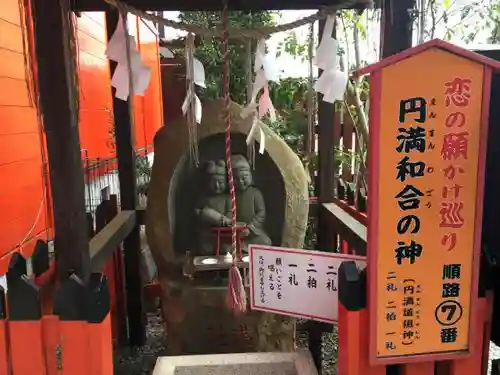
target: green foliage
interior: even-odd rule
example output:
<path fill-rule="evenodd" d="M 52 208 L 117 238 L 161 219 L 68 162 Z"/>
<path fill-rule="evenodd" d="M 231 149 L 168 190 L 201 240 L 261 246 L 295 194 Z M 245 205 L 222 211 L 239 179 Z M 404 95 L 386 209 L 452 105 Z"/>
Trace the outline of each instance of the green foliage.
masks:
<path fill-rule="evenodd" d="M 307 118 L 305 107 L 308 86 L 306 78 L 285 78 L 277 82 L 269 82 L 270 97 L 279 115 L 277 121 L 272 124 L 266 119 L 267 124 L 282 137 L 299 156 L 303 155 L 304 143 L 304 137 L 307 127 Z M 195 53 L 197 58 L 204 64 L 206 77 L 206 89 L 201 92 L 201 97 L 209 99 L 222 96 L 223 80 L 222 42 L 215 38 L 206 38 L 198 45 Z M 246 103 L 247 89 L 247 46 L 245 42 L 230 40 L 229 48 L 230 60 L 230 91 L 232 100 L 241 104 Z M 229 12 L 229 21 L 230 27 L 244 28 L 264 25 L 269 26 L 275 24 L 275 13 L 271 12 L 256 13 L 251 15 L 238 12 Z M 183 22 L 209 28 L 219 26 L 221 22 L 220 13 L 214 12 L 181 12 L 179 18 Z M 307 54 L 307 46 L 299 44 L 294 33 L 290 33 L 278 49 L 280 53 L 284 52 L 296 56 Z"/>
<path fill-rule="evenodd" d="M 307 60 L 308 47 L 307 44 L 302 44 L 298 42 L 297 37 L 295 31 L 291 30 L 293 31 L 288 32 L 287 36 L 278 44 L 277 53 L 277 57 L 281 56 L 284 52 L 292 56 L 300 58 L 303 62 Z"/>
<path fill-rule="evenodd" d="M 356 28 L 359 33 L 362 40 L 367 40 L 367 30 L 364 18 L 359 16 L 358 11 L 352 10 L 342 10 L 341 14 L 343 25 L 346 29 L 351 30 Z"/>
<path fill-rule="evenodd" d="M 135 162 L 136 171 L 137 187 L 137 194 L 140 195 L 146 196 L 149 185 L 150 177 L 151 179 L 152 166 L 149 161 L 147 155 L 136 155 Z"/>
<path fill-rule="evenodd" d="M 493 8 L 498 7 L 499 0 L 470 0 L 466 1 L 448 0 L 420 0 L 418 7 L 418 12 L 415 13 L 419 19 L 418 26 L 419 32 L 423 37 L 420 43 L 427 40 L 438 38 L 454 42 L 459 41 L 465 44 L 484 42 L 483 31 L 496 28 L 498 21 L 491 11 L 498 14 Z M 423 27 L 422 22 L 420 18 L 423 18 Z"/>
<path fill-rule="evenodd" d="M 207 38 L 202 40 L 196 49 L 195 55 L 203 64 L 205 68 L 206 78 L 205 82 L 207 87 L 200 92 L 200 99 L 210 99 L 222 97 L 223 83 L 223 41 L 217 38 Z M 230 71 L 230 92 L 232 100 L 239 103 L 245 103 L 246 99 L 247 85 L 247 46 L 246 42 L 232 39 L 229 43 Z M 265 26 L 271 26 L 275 24 L 273 12 L 266 12 L 247 14 L 240 12 L 229 12 L 229 27 L 238 28 Z M 206 28 L 220 27 L 222 23 L 220 12 L 181 12 L 179 16 L 180 21 Z"/>
<path fill-rule="evenodd" d="M 277 82 L 270 82 L 269 85 L 270 96 L 273 103 L 279 114 L 277 121 L 273 123 L 267 119 L 265 121 L 276 133 L 280 135 L 297 154 L 301 158 L 304 156 L 305 136 L 307 132 L 307 110 L 306 105 L 308 84 L 306 79 L 302 78 L 285 78 Z"/>
<path fill-rule="evenodd" d="M 496 0 L 491 2 L 490 6 L 487 11 L 486 24 L 492 28 L 491 34 L 488 39 L 488 43 L 495 44 L 500 42 L 500 0 Z"/>
<path fill-rule="evenodd" d="M 288 109 L 285 113 L 287 117 L 282 116 L 278 117 L 276 121 L 272 122 L 266 119 L 264 121 L 270 128 L 284 139 L 287 143 L 298 155 L 300 157 L 304 157 L 304 139 L 307 128 L 307 120 L 304 112 L 292 109 Z"/>
<path fill-rule="evenodd" d="M 277 82 L 269 82 L 269 86 L 270 96 L 274 105 L 278 111 L 302 107 L 306 100 L 308 88 L 308 83 L 306 78 L 284 78 Z"/>

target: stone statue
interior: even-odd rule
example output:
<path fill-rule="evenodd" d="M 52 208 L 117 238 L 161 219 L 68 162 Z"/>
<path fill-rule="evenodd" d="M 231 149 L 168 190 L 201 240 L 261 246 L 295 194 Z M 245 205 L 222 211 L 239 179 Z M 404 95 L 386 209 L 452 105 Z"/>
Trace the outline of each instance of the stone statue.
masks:
<path fill-rule="evenodd" d="M 208 194 L 205 195 L 198 209 L 196 209 L 196 213 L 202 225 L 200 234 L 201 246 L 203 255 L 215 255 L 216 251 L 215 237 L 213 231 L 214 227 L 231 226 L 231 205 L 227 190 L 227 181 L 226 166 L 224 161 L 220 160 L 216 162 L 214 161 L 208 161 L 206 172 L 208 176 Z M 227 250 L 226 244 L 221 244 L 221 255 L 225 254 Z"/>
<path fill-rule="evenodd" d="M 221 214 L 219 194 L 208 194 L 208 181 L 201 186 L 196 175 L 206 169 L 195 170 L 189 159 L 189 130 L 184 116 L 179 116 L 178 120 L 160 128 L 154 139 L 155 154 L 147 205 L 147 235 L 148 243 L 158 268 L 158 277 L 162 292 L 162 304 L 169 344 L 166 348 L 168 355 L 227 353 L 229 347 L 231 352 L 294 351 L 295 324 L 294 318 L 253 310 L 235 317 L 226 307 L 227 290 L 220 287 L 220 281 L 210 272 L 195 273 L 196 282 L 186 282 L 178 276 L 193 273 L 189 270 L 183 272 L 182 265 L 187 250 L 191 250 L 192 255 L 198 255 L 203 250 L 194 240 L 199 243 L 200 229 L 211 235 L 205 243 L 212 244 L 215 252 L 216 241 L 208 223 L 218 215 L 209 215 L 210 209 L 205 210 L 202 215 L 195 215 L 197 209 L 210 208 Z M 302 248 L 308 221 L 309 204 L 308 193 L 308 177 L 301 161 L 284 140 L 264 123 L 258 122 L 266 137 L 266 153 L 255 155 L 257 168 L 250 173 L 247 162 L 243 163 L 247 173 L 255 179 L 264 198 L 266 211 L 248 232 L 247 243 L 272 241 L 273 245 L 291 248 Z M 212 155 L 223 154 L 225 123 L 221 119 L 221 113 L 227 107 L 223 99 L 204 102 L 202 125 L 198 127 L 199 153 L 201 160 L 219 160 Z M 230 102 L 232 151 L 236 154 L 246 155 L 247 148 L 246 139 L 250 130 L 249 121 L 241 116 L 242 107 Z M 249 224 L 255 215 L 255 203 L 247 212 L 246 195 L 252 196 L 251 191 L 258 191 L 253 186 L 246 190 L 239 189 L 239 217 L 242 222 L 247 215 Z M 248 328 L 248 334 L 243 339 L 239 329 L 243 325 Z M 227 219 L 231 217 L 228 203 Z"/>
<path fill-rule="evenodd" d="M 235 155 L 231 158 L 236 192 L 237 220 L 238 224 L 247 226 L 247 230 L 243 231 L 242 236 L 244 239 L 244 252 L 248 252 L 248 245 L 252 244 L 271 245 L 271 241 L 264 229 L 264 225 L 266 218 L 265 202 L 261 191 L 253 185 L 253 177 L 251 168 L 246 158 L 242 155 Z"/>

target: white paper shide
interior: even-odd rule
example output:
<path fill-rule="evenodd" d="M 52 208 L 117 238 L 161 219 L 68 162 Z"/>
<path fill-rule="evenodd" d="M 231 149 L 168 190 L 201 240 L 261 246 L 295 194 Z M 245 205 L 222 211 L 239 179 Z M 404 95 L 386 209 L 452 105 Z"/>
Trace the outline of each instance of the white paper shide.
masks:
<path fill-rule="evenodd" d="M 329 253 L 306 250 L 250 245 L 251 306 L 253 310 L 266 311 L 333 324 L 338 321 L 338 270 L 343 261 L 354 260 L 361 270 L 367 265 L 364 257 L 334 253 Z"/>
<path fill-rule="evenodd" d="M 323 101 L 333 103 L 338 100 L 343 100 L 348 80 L 347 66 L 344 63 L 344 73 L 339 68 L 339 62 L 337 57 L 338 45 L 338 41 L 331 37 L 335 21 L 335 16 L 329 16 L 326 21 L 322 37 L 319 45 L 316 51 L 316 55 L 313 61 L 314 65 L 323 71 L 316 82 L 314 87 L 315 91 L 323 94 Z"/>
<path fill-rule="evenodd" d="M 255 55 L 254 70 L 255 75 L 250 103 L 244 109 L 241 114 L 242 119 L 252 115 L 252 125 L 245 143 L 250 144 L 256 137 L 259 132 L 259 153 L 263 154 L 265 150 L 265 138 L 263 130 L 259 126 L 259 120 L 268 115 L 272 122 L 276 121 L 276 111 L 270 98 L 268 84 L 269 81 L 279 81 L 279 70 L 277 66 L 275 57 L 266 53 L 266 47 L 265 40 L 261 39 L 257 46 Z M 257 97 L 262 90 L 262 92 L 257 103 Z"/>
<path fill-rule="evenodd" d="M 190 110 L 194 112 L 194 119 L 197 124 L 201 124 L 202 114 L 202 104 L 195 90 L 195 85 L 206 89 L 205 78 L 205 72 L 203 64 L 199 60 L 194 57 L 194 34 L 188 34 L 185 51 L 186 69 L 187 93 L 182 106 L 182 111 L 184 115 L 188 114 Z"/>
<path fill-rule="evenodd" d="M 127 101 L 131 91 L 136 95 L 143 95 L 149 86 L 151 71 L 142 61 L 140 53 L 137 49 L 137 43 L 135 37 L 128 34 L 124 27 L 123 17 L 120 15 L 115 32 L 109 41 L 105 52 L 108 59 L 117 62 L 117 66 L 114 73 L 110 84 L 116 89 L 115 97 Z M 132 82 L 129 81 L 131 76 Z M 127 53 L 127 47 L 129 50 Z"/>
<path fill-rule="evenodd" d="M 7 291 L 7 279 L 5 275 L 4 276 L 0 276 L 0 288 L 3 288 L 4 291 Z"/>

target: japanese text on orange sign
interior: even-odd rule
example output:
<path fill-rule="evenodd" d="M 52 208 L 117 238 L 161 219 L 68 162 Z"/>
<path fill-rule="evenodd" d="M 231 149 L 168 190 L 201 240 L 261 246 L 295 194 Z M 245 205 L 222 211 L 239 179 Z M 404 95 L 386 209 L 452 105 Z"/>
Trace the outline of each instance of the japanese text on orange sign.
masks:
<path fill-rule="evenodd" d="M 386 196 L 379 203 L 385 210 L 378 213 L 380 222 L 378 263 L 377 352 L 379 357 L 459 351 L 468 349 L 475 209 L 481 109 L 482 69 L 469 69 L 470 73 L 455 74 L 444 71 L 416 87 L 399 90 L 398 113 L 392 113 L 393 132 L 388 123 L 382 123 L 381 140 L 396 146 L 381 152 L 380 164 L 389 174 L 385 188 L 381 185 L 379 197 Z M 391 207 L 390 214 L 384 208 Z M 387 90 L 383 85 L 383 96 Z"/>

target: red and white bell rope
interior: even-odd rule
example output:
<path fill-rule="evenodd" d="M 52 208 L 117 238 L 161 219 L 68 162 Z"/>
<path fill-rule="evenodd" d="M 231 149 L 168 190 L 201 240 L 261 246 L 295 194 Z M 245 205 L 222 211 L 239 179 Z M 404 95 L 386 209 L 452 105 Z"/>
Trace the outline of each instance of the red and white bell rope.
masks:
<path fill-rule="evenodd" d="M 223 20 L 224 36 L 223 41 L 224 83 L 223 82 L 224 102 L 225 134 L 225 152 L 228 176 L 228 182 L 231 204 L 232 248 L 232 265 L 229 271 L 229 276 L 227 302 L 229 307 L 237 314 L 245 312 L 247 308 L 247 300 L 246 293 L 242 277 L 239 269 L 237 263 L 238 252 L 236 206 L 236 197 L 231 157 L 231 121 L 230 76 L 228 17 L 227 0 L 225 0 L 222 16 Z"/>

